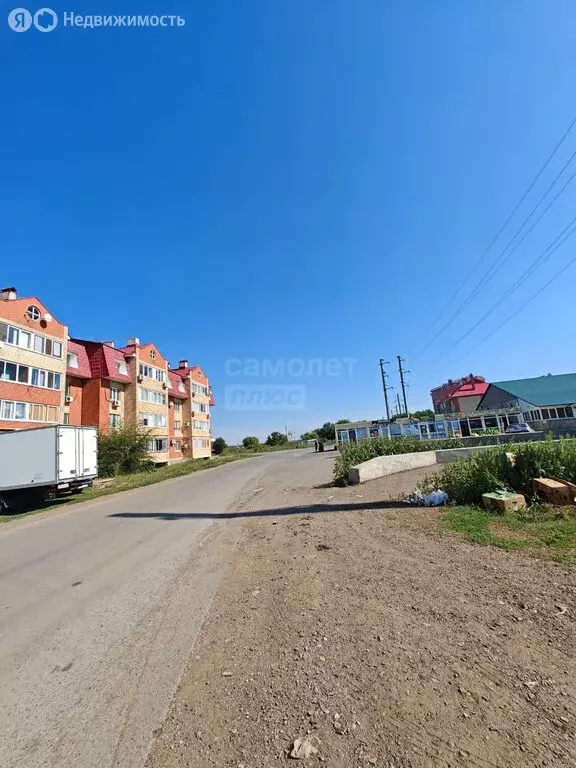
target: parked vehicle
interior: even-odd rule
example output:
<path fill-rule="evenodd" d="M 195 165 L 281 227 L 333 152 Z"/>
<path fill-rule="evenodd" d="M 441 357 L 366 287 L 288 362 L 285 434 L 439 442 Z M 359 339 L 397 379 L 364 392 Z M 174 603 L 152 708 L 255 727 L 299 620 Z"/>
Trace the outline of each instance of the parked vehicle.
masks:
<path fill-rule="evenodd" d="M 535 431 L 529 425 L 525 423 L 519 424 L 511 424 L 506 428 L 505 432 L 506 434 L 521 433 L 531 433 Z"/>
<path fill-rule="evenodd" d="M 91 486 L 97 474 L 97 427 L 59 426 L 14 431 L 0 434 L 0 510 L 24 506 L 75 493 L 80 493 L 83 489 Z"/>

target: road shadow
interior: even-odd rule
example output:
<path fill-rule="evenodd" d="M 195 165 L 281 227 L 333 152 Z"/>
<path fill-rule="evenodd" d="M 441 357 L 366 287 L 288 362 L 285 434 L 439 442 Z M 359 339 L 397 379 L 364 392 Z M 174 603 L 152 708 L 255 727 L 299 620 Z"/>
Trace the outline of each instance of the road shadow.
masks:
<path fill-rule="evenodd" d="M 330 512 L 359 511 L 408 508 L 402 501 L 391 500 L 387 501 L 350 503 L 345 502 L 330 504 L 318 504 L 282 507 L 251 511 L 233 511 L 220 513 L 202 512 L 177 513 L 159 512 L 131 512 L 113 513 L 108 517 L 128 519 L 155 519 L 168 521 L 175 520 L 186 520 L 205 519 L 220 520 L 265 517 L 282 517 L 307 514 L 318 514 Z"/>

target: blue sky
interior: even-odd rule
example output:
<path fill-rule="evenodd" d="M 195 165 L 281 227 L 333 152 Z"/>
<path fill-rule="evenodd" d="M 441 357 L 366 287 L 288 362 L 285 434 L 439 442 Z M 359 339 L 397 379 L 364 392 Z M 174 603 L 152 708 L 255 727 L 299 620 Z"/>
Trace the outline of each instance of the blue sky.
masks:
<path fill-rule="evenodd" d="M 0 122 L 0 258 L 2 283 L 41 297 L 76 337 L 125 341 L 128 335 L 154 341 L 173 362 L 183 357 L 202 365 L 212 382 L 218 404 L 214 412 L 215 432 L 231 440 L 286 427 L 297 433 L 325 420 L 380 417 L 384 412 L 377 358 L 403 354 L 410 370 L 409 406 L 428 407 L 430 387 L 473 370 L 493 380 L 575 370 L 572 358 L 576 266 L 485 344 L 474 345 L 572 257 L 572 240 L 503 307 L 454 349 L 453 344 L 574 216 L 576 180 L 481 295 L 418 359 L 417 354 L 434 333 L 436 317 L 491 239 L 574 116 L 576 11 L 570 0 L 498 2 L 345 0 L 253 0 L 125 2 L 52 5 L 58 14 L 181 14 L 187 25 L 171 29 L 71 29 L 15 34 L 4 21 L 1 30 L 3 118 Z M 231 377 L 227 359 L 273 360 L 355 358 L 350 375 Z M 305 409 L 240 411 L 226 405 L 226 386 L 255 384 L 273 389 L 279 385 L 305 387 Z M 548 181 L 576 148 L 576 129 L 551 165 Z"/>

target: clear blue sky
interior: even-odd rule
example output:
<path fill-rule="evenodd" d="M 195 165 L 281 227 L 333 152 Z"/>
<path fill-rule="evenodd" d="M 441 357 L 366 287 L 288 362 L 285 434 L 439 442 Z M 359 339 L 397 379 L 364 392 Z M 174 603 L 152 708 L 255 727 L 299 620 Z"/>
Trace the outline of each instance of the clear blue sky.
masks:
<path fill-rule="evenodd" d="M 504 315 L 502 308 L 454 351 L 451 345 L 575 214 L 576 180 L 478 300 L 417 360 L 413 359 L 433 331 L 431 324 L 473 262 L 478 258 L 575 113 L 576 8 L 570 0 L 403 1 L 367 0 L 165 0 L 161 3 L 127 1 L 52 5 L 58 13 L 182 14 L 187 26 L 173 29 L 64 29 L 16 34 L 1 22 L 3 116 L 0 122 L 0 282 L 40 296 L 77 337 L 123 341 L 132 334 L 155 342 L 174 363 L 181 357 L 202 365 L 212 382 L 218 404 L 214 412 L 215 433 L 233 439 L 286 427 L 297 433 L 325 420 L 381 417 L 384 411 L 377 361 L 402 353 L 410 370 L 409 406 L 428 407 L 430 386 L 474 370 L 494 380 L 573 370 L 575 268 L 486 344 L 471 349 Z M 241 378 L 225 373 L 227 359 L 357 358 L 351 377 Z M 227 384 L 304 385 L 305 410 L 244 412 L 225 407 Z M 576 237 L 521 289 L 508 306 L 514 309 L 571 256 Z M 575 131 L 558 162 L 576 150 Z"/>

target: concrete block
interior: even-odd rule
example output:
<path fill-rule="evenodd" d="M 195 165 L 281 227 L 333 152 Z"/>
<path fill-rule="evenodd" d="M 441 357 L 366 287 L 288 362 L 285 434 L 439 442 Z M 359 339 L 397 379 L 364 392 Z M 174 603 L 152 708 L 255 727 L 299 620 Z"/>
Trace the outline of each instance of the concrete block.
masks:
<path fill-rule="evenodd" d="M 429 466 L 436 464 L 436 451 L 427 451 L 425 452 L 412 453 L 389 456 L 379 456 L 352 467 L 349 472 L 349 484 L 357 484 L 388 475 L 417 468 Z"/>

